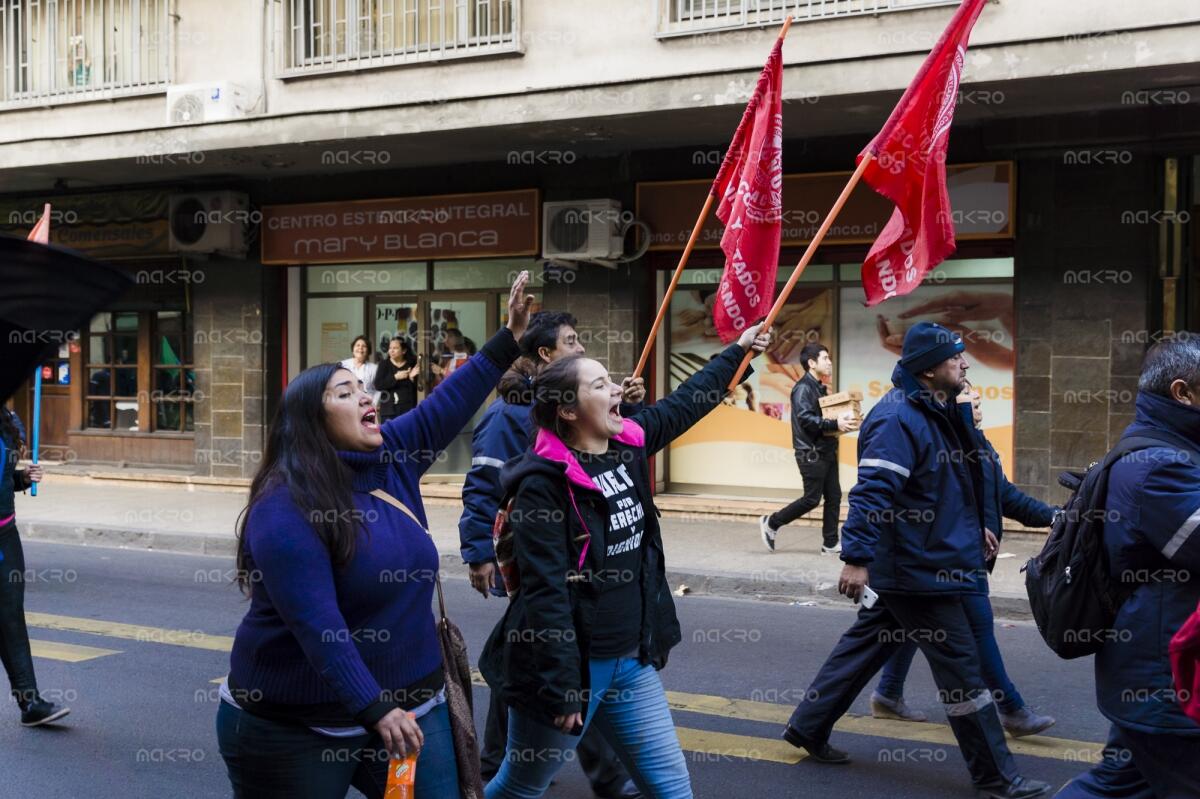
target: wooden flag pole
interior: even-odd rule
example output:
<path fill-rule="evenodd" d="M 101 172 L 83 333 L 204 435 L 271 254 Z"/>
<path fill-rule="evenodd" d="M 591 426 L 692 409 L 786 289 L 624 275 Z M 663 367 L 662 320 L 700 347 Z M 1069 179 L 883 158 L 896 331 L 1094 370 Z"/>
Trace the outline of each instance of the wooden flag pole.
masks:
<path fill-rule="evenodd" d="M 710 192 L 707 197 L 669 284 L 632 377 L 636 378 L 642 375 L 651 354 L 657 336 L 663 323 L 673 295 L 711 209 L 715 196 Z M 787 15 L 778 37 L 781 40 L 785 39 L 793 20 L 793 16 Z"/>
<path fill-rule="evenodd" d="M 777 298 L 763 324 L 764 331 L 770 329 L 799 278 L 814 256 L 833 223 L 862 177 L 868 165 L 873 159 L 873 155 L 868 154 L 860 163 L 839 196 Z M 748 350 L 728 387 L 732 391 L 738 384 L 755 354 L 753 350 Z"/>

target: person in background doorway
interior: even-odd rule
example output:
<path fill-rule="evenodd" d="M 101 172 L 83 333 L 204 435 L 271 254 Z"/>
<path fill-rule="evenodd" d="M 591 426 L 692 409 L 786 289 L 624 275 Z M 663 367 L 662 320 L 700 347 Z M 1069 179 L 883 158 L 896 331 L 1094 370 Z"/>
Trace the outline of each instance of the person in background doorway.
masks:
<path fill-rule="evenodd" d="M 352 357 L 343 360 L 340 365 L 350 371 L 363 385 L 365 391 L 377 401 L 377 393 L 374 383 L 378 366 L 370 361 L 370 344 L 365 335 L 359 335 L 352 342 Z"/>
<path fill-rule="evenodd" d="M 12 693 L 21 711 L 21 725 L 31 727 L 52 723 L 66 716 L 70 710 L 45 700 L 38 691 L 24 611 L 25 564 L 22 545 L 15 520 L 15 491 L 24 491 L 42 479 L 42 466 L 32 465 L 26 469 L 16 469 L 24 442 L 24 430 L 16 414 L 0 403 L 0 581 L 0 656 L 9 680 Z"/>
<path fill-rule="evenodd" d="M 849 411 L 834 420 L 824 418 L 818 401 L 828 393 L 827 385 L 820 378 L 831 379 L 833 366 L 828 347 L 818 342 L 810 342 L 802 349 L 800 357 L 806 373 L 795 384 L 791 393 L 792 430 L 795 459 L 803 480 L 804 492 L 800 498 L 775 513 L 759 518 L 761 538 L 769 551 L 775 551 L 777 532 L 824 501 L 821 554 L 837 554 L 842 551 L 837 535 L 841 497 L 838 462 L 838 437 L 829 433 L 846 433 L 857 429 L 857 422 Z"/>
<path fill-rule="evenodd" d="M 416 407 L 419 382 L 419 368 L 417 359 L 406 339 L 396 336 L 389 341 L 386 360 L 378 366 L 375 376 L 375 387 L 379 394 L 379 410 L 381 421 L 385 422 Z"/>

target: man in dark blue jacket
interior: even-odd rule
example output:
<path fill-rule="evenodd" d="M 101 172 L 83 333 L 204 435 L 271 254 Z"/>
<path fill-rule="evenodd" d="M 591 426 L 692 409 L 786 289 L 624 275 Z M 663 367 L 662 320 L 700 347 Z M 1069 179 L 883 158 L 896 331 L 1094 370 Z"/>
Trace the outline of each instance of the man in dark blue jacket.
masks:
<path fill-rule="evenodd" d="M 471 585 L 484 596 L 505 596 L 496 565 L 492 539 L 493 523 L 504 493 L 500 481 L 500 468 L 507 461 L 523 454 L 529 446 L 532 377 L 541 366 L 570 355 L 581 355 L 586 351 L 577 334 L 577 319 L 568 313 L 544 311 L 534 314 L 520 342 L 523 357 L 503 376 L 497 388 L 500 397 L 488 407 L 473 431 L 472 466 L 465 479 L 462 496 L 464 511 L 460 519 L 460 547 L 464 561 L 469 565 Z M 597 796 L 632 799 L 641 795 L 627 772 L 598 729 L 591 729 L 582 739 L 576 752 Z M 497 772 L 505 753 L 507 734 L 507 709 L 493 691 L 485 726 L 481 763 L 485 780 Z M 643 379 L 625 378 L 625 402 L 639 405 L 645 393 Z M 630 415 L 629 408 L 622 407 L 622 415 Z"/>
<path fill-rule="evenodd" d="M 1162 342 L 1147 353 L 1139 383 L 1135 420 L 1123 435 L 1163 439 L 1163 446 L 1134 452 L 1117 461 L 1111 469 L 1105 511 L 1104 538 L 1111 576 L 1132 591 L 1119 610 L 1111 635 L 1094 659 L 1098 708 L 1113 723 L 1101 763 L 1066 786 L 1057 796 L 1063 799 L 1090 797 L 1177 799 L 1200 797 L 1200 726 L 1181 710 L 1168 655 L 1168 642 L 1200 604 L 1200 340 L 1195 335 Z"/>
<path fill-rule="evenodd" d="M 980 467 L 985 456 L 955 400 L 965 386 L 968 365 L 961 336 L 939 325 L 921 321 L 908 331 L 893 378 L 894 388 L 882 398 L 865 419 L 858 444 L 859 478 L 849 497 L 849 512 L 842 534 L 844 568 L 838 590 L 858 602 L 868 583 L 880 596 L 872 608 L 863 608 L 828 658 L 786 726 L 782 736 L 820 762 L 846 763 L 849 756 L 828 744 L 832 728 L 869 681 L 904 641 L 915 641 L 928 660 L 953 731 L 980 795 L 989 799 L 1022 799 L 1043 795 L 1051 786 L 1019 776 L 991 696 L 981 676 L 978 651 L 963 604 L 963 596 L 986 592 L 984 483 Z"/>

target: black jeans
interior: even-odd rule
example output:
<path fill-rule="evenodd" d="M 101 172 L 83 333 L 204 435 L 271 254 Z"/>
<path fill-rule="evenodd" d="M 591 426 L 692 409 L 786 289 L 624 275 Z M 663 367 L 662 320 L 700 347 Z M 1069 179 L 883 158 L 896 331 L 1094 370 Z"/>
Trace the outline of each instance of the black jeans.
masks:
<path fill-rule="evenodd" d="M 630 775 L 610 745 L 596 725 L 591 725 L 583 734 L 576 749 L 580 764 L 594 791 L 598 793 L 622 786 L 630 779 Z M 498 697 L 498 692 L 491 691 L 488 711 L 484 731 L 481 756 L 481 770 L 486 782 L 496 774 L 504 760 L 506 751 L 508 723 L 508 708 Z"/>
<path fill-rule="evenodd" d="M 767 521 L 775 531 L 792 522 L 813 509 L 824 500 L 822 532 L 824 547 L 834 547 L 838 541 L 838 520 L 842 495 L 835 452 L 831 457 L 819 457 L 814 454 L 808 457 L 797 456 L 797 464 L 803 479 L 804 492 L 802 497 L 771 515 Z"/>
<path fill-rule="evenodd" d="M 14 697 L 23 705 L 37 699 L 37 687 L 24 611 L 24 587 L 25 564 L 21 542 L 15 522 L 10 522 L 0 529 L 0 607 L 0 657 L 8 677 Z"/>
<path fill-rule="evenodd" d="M 854 624 L 840 639 L 787 723 L 801 737 L 816 744 L 828 740 L 834 725 L 902 643 L 914 641 L 927 657 L 952 729 L 976 786 L 1008 783 L 1018 776 L 1015 762 L 1007 746 L 995 704 L 981 677 L 978 649 L 960 596 L 928 596 L 887 593 L 871 609 L 861 608 Z"/>

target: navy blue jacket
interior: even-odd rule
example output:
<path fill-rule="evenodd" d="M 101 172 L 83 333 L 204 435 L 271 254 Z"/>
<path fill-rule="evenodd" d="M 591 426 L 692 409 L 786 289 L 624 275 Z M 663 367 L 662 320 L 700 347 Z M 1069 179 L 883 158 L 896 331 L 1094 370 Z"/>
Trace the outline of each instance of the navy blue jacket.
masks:
<path fill-rule="evenodd" d="M 15 507 L 14 492 L 27 490 L 31 484 L 26 470 L 16 468 L 19 458 L 20 442 L 25 439 L 25 431 L 20 419 L 15 413 L 0 406 L 0 414 L 9 414 L 17 430 L 18 440 L 14 440 L 0 432 L 0 520 L 13 514 Z"/>
<path fill-rule="evenodd" d="M 1119 611 L 1112 634 L 1094 660 L 1099 710 L 1114 723 L 1147 733 L 1166 733 L 1200 737 L 1200 726 L 1185 715 L 1176 701 L 1168 652 L 1168 642 L 1200 604 L 1200 467 L 1183 458 L 1177 450 L 1165 447 L 1136 452 L 1117 462 L 1111 472 L 1103 527 L 1112 578 L 1135 588 Z M 1126 437 L 1149 433 L 1175 438 L 1181 448 L 1200 449 L 1200 410 L 1157 395 L 1138 393 L 1134 423 L 1124 431 Z"/>
<path fill-rule="evenodd" d="M 1048 527 L 1052 524 L 1055 508 L 1022 492 L 1007 479 L 1000 458 L 982 431 L 975 429 L 974 433 L 980 444 L 980 451 L 985 455 L 981 463 L 983 480 L 984 508 L 984 527 L 992 531 L 1000 540 L 1003 534 L 1003 520 L 1007 518 L 1015 520 L 1028 527 Z M 966 417 L 970 417 L 970 405 L 962 402 L 959 407 L 965 407 Z"/>
<path fill-rule="evenodd" d="M 983 545 L 984 506 L 983 462 L 995 459 L 987 455 L 964 414 L 952 400 L 951 407 L 937 406 L 918 381 L 898 364 L 892 375 L 894 386 L 866 416 L 858 442 L 858 482 L 849 493 L 849 511 L 842 535 L 842 561 L 869 568 L 869 585 L 879 591 L 919 594 L 986 593 L 987 587 Z"/>
<path fill-rule="evenodd" d="M 504 492 L 500 482 L 500 468 L 509 460 L 524 453 L 529 444 L 531 405 L 511 403 L 500 397 L 490 405 L 475 427 L 472 442 L 472 466 L 465 478 L 462 493 L 464 510 L 459 522 L 460 548 L 464 562 L 474 564 L 489 562 L 494 559 L 492 535 L 493 522 Z"/>

